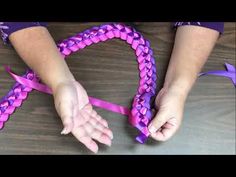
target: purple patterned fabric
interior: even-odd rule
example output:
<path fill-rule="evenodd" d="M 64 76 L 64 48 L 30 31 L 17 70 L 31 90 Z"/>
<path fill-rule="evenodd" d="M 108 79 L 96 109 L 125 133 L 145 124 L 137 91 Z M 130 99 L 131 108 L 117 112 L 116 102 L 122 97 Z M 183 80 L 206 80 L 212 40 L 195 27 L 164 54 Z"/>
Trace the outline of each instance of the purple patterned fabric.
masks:
<path fill-rule="evenodd" d="M 0 28 L 1 36 L 4 42 L 5 43 L 9 43 L 9 39 L 8 38 L 10 35 L 11 34 L 16 31 L 26 28 L 37 26 L 47 26 L 47 23 L 43 22 L 0 22 Z"/>
<path fill-rule="evenodd" d="M 224 31 L 224 22 L 175 22 L 174 25 L 174 27 L 184 26 L 185 25 L 189 25 L 200 26 L 212 29 L 217 31 L 222 34 Z"/>
<path fill-rule="evenodd" d="M 0 28 L 1 36 L 4 42 L 5 43 L 9 43 L 9 39 L 8 38 L 10 34 L 16 31 L 26 28 L 36 26 L 47 26 L 47 23 L 43 22 L 0 22 Z M 222 34 L 224 31 L 224 23 L 222 22 L 175 22 L 174 25 L 175 28 L 180 27 L 178 26 L 191 25 L 200 26 L 216 30 L 217 31 Z"/>

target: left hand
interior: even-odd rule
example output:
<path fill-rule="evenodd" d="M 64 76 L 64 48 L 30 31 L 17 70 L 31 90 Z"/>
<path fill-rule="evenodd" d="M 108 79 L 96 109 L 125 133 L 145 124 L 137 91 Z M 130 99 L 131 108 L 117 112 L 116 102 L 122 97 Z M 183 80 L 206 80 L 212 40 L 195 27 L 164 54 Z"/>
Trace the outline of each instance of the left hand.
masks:
<path fill-rule="evenodd" d="M 93 109 L 91 104 L 89 103 L 89 99 L 87 93 L 80 83 L 76 81 L 68 81 L 58 85 L 53 94 L 54 96 L 55 106 L 64 126 L 62 134 L 67 134 L 71 132 L 76 138 L 79 141 L 85 145 L 89 149 L 96 154 L 98 150 L 98 146 L 94 139 L 101 143 L 111 146 L 113 135 L 111 130 L 108 126 L 107 121 L 97 114 L 97 112 Z"/>

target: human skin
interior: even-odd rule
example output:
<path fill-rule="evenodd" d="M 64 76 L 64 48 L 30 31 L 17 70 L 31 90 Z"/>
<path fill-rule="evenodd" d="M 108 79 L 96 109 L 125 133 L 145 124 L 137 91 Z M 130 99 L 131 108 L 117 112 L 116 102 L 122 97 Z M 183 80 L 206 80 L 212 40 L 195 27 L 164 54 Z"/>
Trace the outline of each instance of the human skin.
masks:
<path fill-rule="evenodd" d="M 178 27 L 175 38 L 174 46 L 172 52 L 165 79 L 163 88 L 161 89 L 156 98 L 155 102 L 157 113 L 148 127 L 151 134 L 151 137 L 158 141 L 165 141 L 171 138 L 176 132 L 180 127 L 183 116 L 185 102 L 188 95 L 197 78 L 200 71 L 203 66 L 207 60 L 219 36 L 219 32 L 208 28 L 197 26 L 185 25 L 187 26 Z"/>
<path fill-rule="evenodd" d="M 92 151 L 96 153 L 98 150 L 98 145 L 94 140 L 107 145 L 110 146 L 113 135 L 108 126 L 107 121 L 97 114 L 89 102 L 87 93 L 80 83 L 76 81 L 62 56 L 59 52 L 53 39 L 45 27 L 32 27 L 23 29 L 13 33 L 9 36 L 10 41 L 20 56 L 27 65 L 36 72 L 36 73 L 42 80 L 45 84 L 49 86 L 52 90 L 56 110 L 62 121 L 64 128 L 60 134 L 67 134 L 71 132 L 79 141 Z"/>

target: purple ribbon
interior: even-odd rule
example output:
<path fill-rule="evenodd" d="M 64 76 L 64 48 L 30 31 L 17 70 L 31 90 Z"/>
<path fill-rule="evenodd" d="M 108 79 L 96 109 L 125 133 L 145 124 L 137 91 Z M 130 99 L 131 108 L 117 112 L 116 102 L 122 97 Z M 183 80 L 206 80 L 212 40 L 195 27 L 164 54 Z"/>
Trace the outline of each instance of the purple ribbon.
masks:
<path fill-rule="evenodd" d="M 201 73 L 198 75 L 199 77 L 205 75 L 213 75 L 225 77 L 231 79 L 232 83 L 233 81 L 234 86 L 236 86 L 236 70 L 234 66 L 228 63 L 225 63 L 226 71 L 220 70 L 212 71 Z"/>

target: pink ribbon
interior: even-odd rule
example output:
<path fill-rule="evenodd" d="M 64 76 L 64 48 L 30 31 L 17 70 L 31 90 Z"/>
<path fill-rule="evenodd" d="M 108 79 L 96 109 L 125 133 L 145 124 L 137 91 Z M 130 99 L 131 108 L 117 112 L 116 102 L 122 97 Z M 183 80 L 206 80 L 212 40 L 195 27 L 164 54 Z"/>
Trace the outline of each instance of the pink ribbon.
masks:
<path fill-rule="evenodd" d="M 110 111 L 115 112 L 120 114 L 129 116 L 130 113 L 130 109 L 117 104 L 111 103 L 107 101 L 99 99 L 93 97 L 89 97 L 89 102 L 93 105 L 97 107 L 99 107 Z M 43 84 L 38 83 L 22 77 L 17 75 L 12 72 L 11 71 L 10 67 L 6 66 L 5 65 L 5 70 L 19 83 L 26 86 L 44 93 L 51 94 L 52 94 L 52 90 L 47 86 Z"/>

